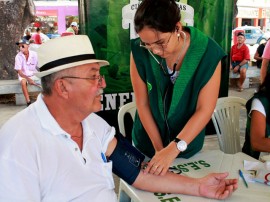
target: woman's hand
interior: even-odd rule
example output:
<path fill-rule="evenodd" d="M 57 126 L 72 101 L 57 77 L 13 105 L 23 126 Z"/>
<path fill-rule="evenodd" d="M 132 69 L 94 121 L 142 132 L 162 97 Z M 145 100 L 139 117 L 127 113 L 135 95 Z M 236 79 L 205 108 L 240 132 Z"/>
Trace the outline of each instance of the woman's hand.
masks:
<path fill-rule="evenodd" d="M 227 171 L 226 173 L 212 173 L 200 179 L 199 180 L 200 185 L 199 186 L 199 195 L 204 197 L 218 199 L 225 199 L 229 197 L 238 187 L 238 180 L 236 179 L 225 179 L 228 175 Z"/>
<path fill-rule="evenodd" d="M 176 144 L 175 142 L 171 142 L 167 147 L 162 149 L 162 150 L 156 152 L 156 153 L 149 163 L 148 162 L 147 168 L 145 165 L 144 172 L 145 173 L 150 173 L 156 175 L 165 175 L 171 165 L 179 153 L 179 151 L 176 146 Z"/>

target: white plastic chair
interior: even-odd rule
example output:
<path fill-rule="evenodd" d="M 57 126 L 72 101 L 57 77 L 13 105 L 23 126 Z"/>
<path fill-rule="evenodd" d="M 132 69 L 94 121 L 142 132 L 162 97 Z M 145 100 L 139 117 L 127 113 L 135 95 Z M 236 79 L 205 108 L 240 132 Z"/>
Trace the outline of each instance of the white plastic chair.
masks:
<path fill-rule="evenodd" d="M 240 117 L 240 113 L 243 109 L 245 113 L 246 111 L 245 105 L 247 101 L 245 99 L 238 97 L 234 97 L 230 96 L 232 97 L 223 97 L 218 99 L 215 109 L 212 115 L 212 119 L 217 135 L 220 148 L 220 150 L 226 153 L 230 154 L 234 154 L 241 151 L 240 136 L 240 127 L 239 123 Z"/>
<path fill-rule="evenodd" d="M 118 124 L 120 133 L 124 136 L 126 136 L 126 134 L 124 122 L 124 117 L 126 113 L 129 113 L 131 116 L 133 121 L 134 121 L 136 110 L 136 105 L 135 101 L 133 102 L 131 102 L 126 104 L 121 107 L 120 108 L 118 114 Z"/>
<path fill-rule="evenodd" d="M 126 132 L 124 122 L 124 118 L 127 113 L 129 113 L 131 116 L 133 121 L 134 121 L 136 110 L 136 105 L 135 101 L 126 104 L 121 107 L 120 108 L 118 114 L 118 124 L 120 133 L 124 136 L 126 136 Z M 131 190 L 131 186 L 129 185 L 121 179 L 120 178 L 119 187 L 119 194 L 118 201 L 121 202 L 125 202 L 129 201 L 130 202 L 134 202 L 134 200 L 132 199 L 136 198 L 136 194 L 129 190 Z"/>

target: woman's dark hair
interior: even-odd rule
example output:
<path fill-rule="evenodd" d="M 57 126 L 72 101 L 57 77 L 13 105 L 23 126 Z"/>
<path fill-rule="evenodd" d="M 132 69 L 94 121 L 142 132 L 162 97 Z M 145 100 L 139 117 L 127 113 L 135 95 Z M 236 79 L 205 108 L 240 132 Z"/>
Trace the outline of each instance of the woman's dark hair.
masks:
<path fill-rule="evenodd" d="M 269 71 L 266 75 L 266 76 L 263 82 L 260 86 L 258 92 L 258 94 L 261 94 L 268 98 L 268 99 L 270 103 L 270 73 Z"/>
<path fill-rule="evenodd" d="M 180 21 L 180 10 L 178 6 L 175 1 L 176 0 L 143 0 L 141 4 L 139 6 L 135 14 L 134 21 L 135 26 L 135 30 L 137 33 L 141 31 L 144 27 L 145 26 L 147 26 L 156 30 L 164 33 L 167 32 L 172 32 L 174 31 L 176 27 L 175 28 L 176 23 Z"/>

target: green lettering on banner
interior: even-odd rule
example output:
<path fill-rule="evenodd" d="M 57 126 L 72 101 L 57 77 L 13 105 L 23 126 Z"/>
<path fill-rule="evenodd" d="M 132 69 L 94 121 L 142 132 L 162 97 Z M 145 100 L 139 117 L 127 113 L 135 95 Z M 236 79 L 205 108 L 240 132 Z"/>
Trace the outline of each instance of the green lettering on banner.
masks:
<path fill-rule="evenodd" d="M 180 164 L 172 166 L 173 169 L 175 169 L 171 172 L 174 172 L 178 174 L 190 172 L 188 171 L 193 170 L 199 170 L 205 168 L 211 167 L 211 164 L 206 162 L 205 160 L 199 160 L 197 161 L 189 162 L 184 164 Z"/>
<path fill-rule="evenodd" d="M 195 170 L 200 170 L 201 168 L 195 164 L 197 164 L 197 162 L 191 162 L 193 163 L 188 163 L 188 165 L 189 165 Z"/>
<path fill-rule="evenodd" d="M 170 196 L 167 196 L 171 194 L 169 193 L 154 193 L 155 196 L 159 198 L 158 199 L 161 201 L 159 202 L 171 202 L 180 201 L 182 200 L 178 197 L 176 197 L 166 198 Z"/>
<path fill-rule="evenodd" d="M 210 167 L 210 164 L 206 163 L 204 160 L 200 160 L 197 162 L 205 167 Z"/>

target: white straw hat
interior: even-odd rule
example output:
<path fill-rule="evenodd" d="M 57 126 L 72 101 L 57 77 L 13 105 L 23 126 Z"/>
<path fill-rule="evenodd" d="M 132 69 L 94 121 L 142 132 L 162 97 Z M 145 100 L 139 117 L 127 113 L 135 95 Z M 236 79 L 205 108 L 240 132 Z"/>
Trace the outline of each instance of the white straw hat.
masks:
<path fill-rule="evenodd" d="M 35 73 L 36 76 L 40 78 L 45 76 L 62 70 L 81 65 L 93 63 L 99 63 L 100 66 L 105 66 L 110 64 L 104 60 L 100 60 L 96 59 L 94 51 L 91 43 L 87 35 L 73 35 L 72 36 L 68 36 L 56 38 L 48 41 L 40 46 L 37 51 L 38 57 L 38 65 L 40 72 Z"/>

